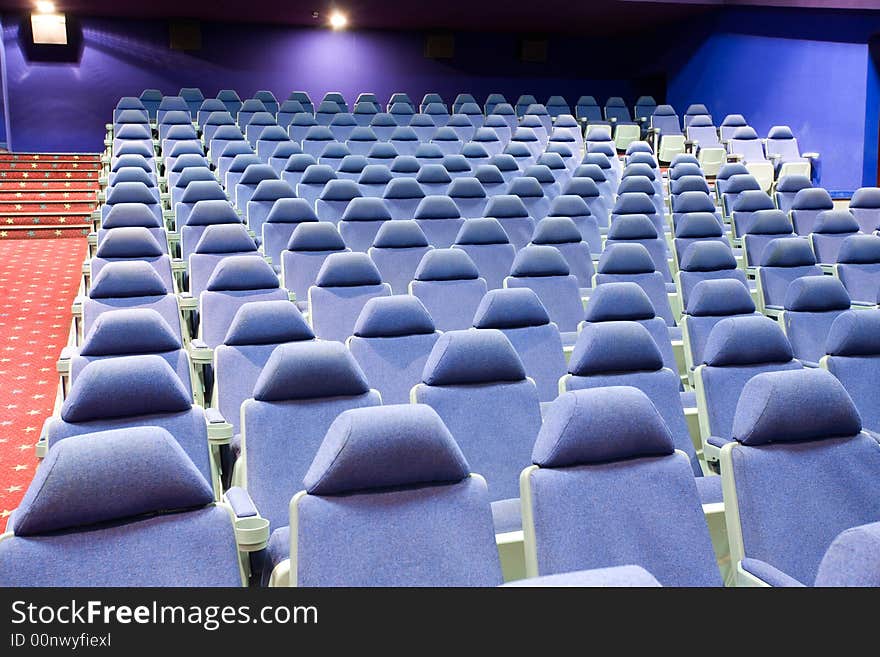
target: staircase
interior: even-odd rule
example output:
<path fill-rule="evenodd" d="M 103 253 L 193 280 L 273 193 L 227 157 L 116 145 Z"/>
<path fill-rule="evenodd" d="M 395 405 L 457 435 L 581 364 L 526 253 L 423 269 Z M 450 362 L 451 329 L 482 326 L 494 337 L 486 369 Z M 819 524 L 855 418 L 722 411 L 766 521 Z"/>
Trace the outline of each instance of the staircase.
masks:
<path fill-rule="evenodd" d="M 83 237 L 91 231 L 91 213 L 96 209 L 101 163 L 99 154 L 73 153 L 0 153 L 0 239 L 50 238 Z"/>

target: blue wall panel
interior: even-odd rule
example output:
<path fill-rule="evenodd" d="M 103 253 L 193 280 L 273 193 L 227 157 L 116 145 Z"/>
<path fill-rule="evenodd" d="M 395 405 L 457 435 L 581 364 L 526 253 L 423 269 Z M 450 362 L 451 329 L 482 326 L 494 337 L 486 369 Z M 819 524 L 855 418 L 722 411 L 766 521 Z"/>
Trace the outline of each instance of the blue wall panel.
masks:
<path fill-rule="evenodd" d="M 866 166 L 866 108 L 869 59 L 867 43 L 852 43 L 725 33 L 717 33 L 710 36 L 696 49 L 687 62 L 669 78 L 668 100 L 682 112 L 690 102 L 706 103 L 718 122 L 728 113 L 742 113 L 762 137 L 772 125 L 789 124 L 804 151 L 820 151 L 823 161 L 823 186 L 833 190 L 854 189 L 862 185 Z M 876 126 L 873 137 L 876 168 Z"/>

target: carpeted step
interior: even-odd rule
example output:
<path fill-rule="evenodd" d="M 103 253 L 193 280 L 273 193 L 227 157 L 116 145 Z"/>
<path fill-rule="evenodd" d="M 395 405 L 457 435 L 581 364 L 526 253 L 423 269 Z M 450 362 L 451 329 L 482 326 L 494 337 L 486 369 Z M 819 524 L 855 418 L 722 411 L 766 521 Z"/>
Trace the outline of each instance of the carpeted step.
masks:
<path fill-rule="evenodd" d="M 83 224 L 72 224 L 74 225 L 52 226 L 47 227 L 25 226 L 0 226 L 0 242 L 10 240 L 34 239 L 39 240 L 58 238 L 66 239 L 75 238 L 81 239 L 89 235 L 92 229 L 91 225 Z"/>
<path fill-rule="evenodd" d="M 0 179 L 0 192 L 9 191 L 83 191 L 90 190 L 94 191 L 100 188 L 98 179 L 78 181 L 44 180 L 35 179 L 27 180 L 6 180 Z"/>
<path fill-rule="evenodd" d="M 99 173 L 97 169 L 92 170 L 72 170 L 34 171 L 20 170 L 0 171 L 0 180 L 7 181 L 64 181 L 74 182 L 97 181 L 99 177 Z"/>
<path fill-rule="evenodd" d="M 50 214 L 82 212 L 90 212 L 96 208 L 97 204 L 95 200 L 89 201 L 75 201 L 57 200 L 53 198 L 25 201 L 7 201 L 0 197 L 0 215 L 19 214 Z"/>
<path fill-rule="evenodd" d="M 16 191 L 0 189 L 0 203 L 12 203 L 45 202 L 49 201 L 56 202 L 88 202 L 95 203 L 97 196 L 96 190 L 77 190 L 73 191 L 61 190 L 30 190 Z"/>

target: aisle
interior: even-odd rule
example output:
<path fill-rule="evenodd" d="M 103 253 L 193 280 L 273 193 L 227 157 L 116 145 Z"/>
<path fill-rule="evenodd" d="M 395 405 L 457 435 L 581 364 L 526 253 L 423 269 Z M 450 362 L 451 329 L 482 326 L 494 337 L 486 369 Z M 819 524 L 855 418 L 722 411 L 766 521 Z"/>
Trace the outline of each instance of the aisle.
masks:
<path fill-rule="evenodd" d="M 34 474 L 37 462 L 34 455 L 34 446 L 45 418 L 52 413 L 57 390 L 56 362 L 68 335 L 71 319 L 71 305 L 81 280 L 81 268 L 86 249 L 86 239 L 0 239 L 0 532 L 5 526 L 5 519 L 18 504 Z"/>

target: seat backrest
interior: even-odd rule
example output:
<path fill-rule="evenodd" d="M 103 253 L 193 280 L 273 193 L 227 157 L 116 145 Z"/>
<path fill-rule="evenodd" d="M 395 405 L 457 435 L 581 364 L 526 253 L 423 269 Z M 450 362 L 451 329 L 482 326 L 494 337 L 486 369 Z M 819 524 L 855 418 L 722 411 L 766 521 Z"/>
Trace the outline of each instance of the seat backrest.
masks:
<path fill-rule="evenodd" d="M 509 277 L 505 279 L 504 285 L 508 288 L 528 287 L 537 294 L 552 320 L 563 333 L 577 331 L 577 326 L 583 319 L 583 310 L 577 278 L 571 274 L 568 264 L 557 248 L 546 245 L 529 245 L 519 251 L 514 260 Z"/>
<path fill-rule="evenodd" d="M 232 426 L 234 435 L 241 432 L 241 404 L 253 396 L 255 384 L 272 353 L 279 344 L 314 340 L 314 333 L 294 304 L 284 300 L 252 302 L 244 305 L 236 312 L 223 341 L 214 351 L 214 374 L 213 405 Z"/>
<path fill-rule="evenodd" d="M 631 282 L 607 283 L 597 287 L 590 296 L 585 313 L 585 324 L 616 321 L 639 323 L 649 332 L 662 356 L 663 366 L 675 372 L 678 367 L 673 349 L 669 330 L 664 320 L 656 315 L 653 305 L 641 287 Z"/>
<path fill-rule="evenodd" d="M 407 294 L 409 284 L 413 279 L 417 268 L 424 254 L 433 248 L 428 243 L 426 236 L 415 220 L 396 220 L 383 223 L 379 230 L 368 253 L 380 272 L 383 281 L 389 284 L 394 294 Z"/>
<path fill-rule="evenodd" d="M 524 525 L 527 574 L 531 575 L 559 573 L 586 568 L 639 564 L 652 572 L 664 586 L 719 586 L 721 581 L 693 476 L 686 457 L 676 451 L 674 439 L 662 416 L 644 393 L 631 387 L 614 386 L 566 393 L 552 403 L 532 453 L 533 465 L 520 475 L 524 494 Z M 650 513 L 634 514 L 631 510 L 650 505 Z"/>
<path fill-rule="evenodd" d="M 221 344 L 239 308 L 251 301 L 288 300 L 288 291 L 280 286 L 278 278 L 271 266 L 263 258 L 246 255 L 232 255 L 221 260 L 210 277 L 206 289 L 199 295 L 199 311 L 200 315 L 199 336 L 211 349 Z"/>
<path fill-rule="evenodd" d="M 870 493 L 880 470 L 880 448 L 875 438 L 863 432 L 859 414 L 842 384 L 827 372 L 815 368 L 799 371 L 767 373 L 756 376 L 745 385 L 737 405 L 732 435 L 736 442 L 724 448 L 722 455 L 722 474 L 724 478 L 726 512 L 733 512 L 729 526 L 732 561 L 756 558 L 804 584 L 812 584 L 826 550 L 842 530 L 879 520 L 880 502 Z M 791 540 L 792 532 L 806 524 L 811 529 L 795 541 Z"/>
<path fill-rule="evenodd" d="M 827 210 L 818 213 L 810 239 L 817 261 L 824 264 L 832 264 L 837 262 L 838 253 L 843 242 L 848 236 L 860 233 L 860 227 L 850 210 Z"/>
<path fill-rule="evenodd" d="M 707 240 L 701 240 L 693 243 L 685 249 L 680 262 L 680 270 L 678 276 L 678 285 L 683 306 L 687 306 L 688 300 L 693 287 L 698 283 L 705 280 L 732 279 L 740 281 L 743 285 L 747 285 L 747 280 L 743 271 L 738 268 L 732 249 L 727 243 L 721 241 Z"/>
<path fill-rule="evenodd" d="M 282 276 L 285 287 L 294 292 L 298 303 L 303 304 L 307 303 L 309 289 L 314 283 L 325 259 L 331 254 L 349 251 L 336 227 L 329 222 L 299 222 L 292 232 L 286 249 L 281 254 Z"/>
<path fill-rule="evenodd" d="M 212 481 L 208 444 L 207 428 L 203 409 L 192 405 L 192 395 L 166 360 L 159 355 L 150 354 L 96 360 L 83 367 L 74 381 L 58 415 L 49 420 L 46 429 L 49 448 L 71 437 L 98 431 L 146 426 L 165 428 L 180 445 L 207 481 Z"/>
<path fill-rule="evenodd" d="M 738 128 L 734 131 L 727 143 L 727 148 L 729 153 L 739 155 L 743 158 L 746 163 L 766 161 L 766 157 L 763 144 L 753 128 L 748 126 Z"/>
<path fill-rule="evenodd" d="M 796 237 L 790 218 L 781 210 L 761 210 L 755 212 L 748 231 L 743 237 L 745 261 L 751 267 L 758 265 L 762 260 L 764 251 L 767 245 L 778 237 Z"/>
<path fill-rule="evenodd" d="M 794 136 L 789 126 L 773 126 L 769 131 L 766 139 L 765 146 L 768 156 L 781 156 L 783 160 L 800 159 L 801 155 L 797 140 Z"/>
<path fill-rule="evenodd" d="M 317 337 L 323 340 L 335 340 L 343 342 L 351 335 L 358 317 L 367 301 L 372 298 L 391 295 L 391 287 L 382 281 L 380 272 L 366 253 L 331 253 L 324 261 L 313 285 L 308 292 L 311 324 Z"/>
<path fill-rule="evenodd" d="M 509 340 L 500 331 L 493 329 L 471 329 L 444 333 L 437 342 L 425 366 L 422 382 L 413 389 L 412 401 L 429 405 L 436 411 L 459 442 L 460 447 L 475 469 L 480 470 L 488 480 L 490 500 L 497 501 L 518 497 L 518 474 L 527 458 L 541 425 L 540 404 L 535 384 L 527 378 L 523 365 Z"/>
<path fill-rule="evenodd" d="M 764 306 L 782 307 L 789 284 L 794 280 L 802 276 L 820 276 L 824 274 L 817 264 L 809 242 L 799 237 L 783 237 L 771 241 L 766 247 L 762 255 L 761 265 L 758 270 L 758 286 Z"/>
<path fill-rule="evenodd" d="M 453 246 L 466 252 L 478 269 L 481 278 L 485 280 L 489 290 L 503 287 L 503 282 L 509 273 L 513 262 L 516 251 L 500 223 L 494 218 L 467 219 L 462 225 L 456 238 Z"/>
<path fill-rule="evenodd" d="M 329 426 L 340 413 L 349 409 L 381 405 L 379 393 L 371 389 L 364 374 L 351 354 L 340 342 L 318 340 L 292 342 L 280 345 L 273 350 L 254 385 L 253 396 L 242 404 L 242 454 L 246 464 L 241 480 L 263 517 L 269 520 L 272 529 L 287 526 L 290 498 L 303 487 L 303 479 Z"/>
<path fill-rule="evenodd" d="M 804 175 L 786 175 L 780 177 L 777 182 L 774 193 L 774 200 L 778 208 L 786 213 L 790 210 L 796 194 L 801 190 L 812 187 L 812 183 L 809 177 Z"/>
<path fill-rule="evenodd" d="M 410 295 L 397 295 L 390 297 L 378 297 L 369 300 L 359 315 L 353 334 L 347 341 L 348 348 L 363 370 L 369 382 L 381 395 L 384 404 L 408 403 L 412 387 L 421 381 L 422 371 L 430 353 L 440 334 L 427 310 L 417 298 Z"/>
<path fill-rule="evenodd" d="M 800 235 L 807 235 L 813 232 L 816 219 L 821 211 L 834 209 L 833 202 L 828 192 L 821 188 L 806 188 L 797 192 L 792 202 L 790 214 L 796 232 Z"/>
<path fill-rule="evenodd" d="M 410 284 L 410 293 L 418 298 L 425 306 L 438 329 L 444 331 L 468 328 L 472 325 L 475 311 L 487 290 L 485 280 L 481 279 L 476 266 L 464 250 L 450 248 L 437 248 L 425 253 Z"/>
<path fill-rule="evenodd" d="M 789 285 L 784 301 L 785 310 L 782 314 L 782 324 L 796 358 L 814 365 L 825 355 L 826 339 L 833 323 L 838 316 L 850 308 L 851 302 L 849 295 L 841 282 L 832 276 L 806 276 L 795 280 Z"/>
<path fill-rule="evenodd" d="M 677 372 L 666 368 L 658 345 L 644 326 L 634 321 L 585 322 L 579 335 L 568 366 L 569 375 L 560 382 L 560 391 L 564 391 L 613 386 L 633 386 L 643 391 L 655 405 L 672 435 L 675 448 L 688 455 L 695 476 L 701 476 L 702 472 L 695 453 L 685 418 L 680 393 L 680 383 Z"/>
<path fill-rule="evenodd" d="M 625 101 L 620 97 L 609 97 L 606 102 L 605 107 L 605 117 L 608 121 L 613 120 L 619 122 L 628 122 L 632 121 L 629 109 L 626 105 Z"/>
<path fill-rule="evenodd" d="M 727 317 L 743 315 L 757 315 L 755 306 L 748 288 L 740 281 L 733 279 L 711 279 L 697 282 L 691 291 L 681 322 L 686 359 L 691 368 L 703 362 L 703 352 L 707 341 L 714 326 Z"/>
<path fill-rule="evenodd" d="M 835 273 L 844 284 L 853 300 L 862 304 L 873 305 L 880 297 L 880 236 L 856 234 L 846 237 L 840 247 L 837 258 L 838 264 L 835 269 Z"/>
<path fill-rule="evenodd" d="M 629 281 L 638 284 L 645 292 L 651 301 L 657 316 L 662 317 L 668 326 L 674 326 L 675 322 L 669 302 L 665 283 L 662 275 L 656 271 L 653 259 L 644 245 L 636 243 L 619 243 L 606 246 L 600 259 L 595 280 L 597 286 L 611 282 Z"/>
<path fill-rule="evenodd" d="M 168 430 L 150 426 L 90 433 L 56 444 L 50 451 L 10 522 L 9 531 L 0 541 L 0 562 L 4 565 L 0 579 L 3 587 L 22 586 L 243 586 L 244 578 L 239 563 L 230 509 L 215 504 L 211 486 Z M 168 568 L 169 561 L 183 559 L 175 568 Z M 205 558 L 210 559 L 211 568 L 203 568 Z"/>
<path fill-rule="evenodd" d="M 672 135 L 681 135 L 682 133 L 679 118 L 672 106 L 663 104 L 665 105 L 658 105 L 651 116 L 651 127 L 660 131 L 661 136 Z"/>
<path fill-rule="evenodd" d="M 727 317 L 712 328 L 703 351 L 702 365 L 698 366 L 695 373 L 698 407 L 700 411 L 701 432 L 705 439 L 712 435 L 729 441 L 732 435 L 736 401 L 746 382 L 754 376 L 763 372 L 801 369 L 802 365 L 794 359 L 790 343 L 777 323 L 763 315 Z"/>
<path fill-rule="evenodd" d="M 567 371 L 561 338 L 557 326 L 551 322 L 546 310 L 537 295 L 529 288 L 492 289 L 483 298 L 474 317 L 474 327 L 478 329 L 496 329 L 504 333 L 520 357 L 527 375 L 535 382 L 541 402 L 551 401 L 557 397 L 559 380 Z"/>
<path fill-rule="evenodd" d="M 840 314 L 833 322 L 825 342 L 825 351 L 827 355 L 821 360 L 821 365 L 829 371 L 843 384 L 858 410 L 865 428 L 875 432 L 880 431 L 880 406 L 877 402 L 875 381 L 877 373 L 880 369 L 880 343 L 877 330 L 880 325 L 880 310 L 851 310 Z"/>
<path fill-rule="evenodd" d="M 291 579 L 300 586 L 492 586 L 502 581 L 492 528 L 485 482 L 479 475 L 468 475 L 469 466 L 448 429 L 434 411 L 424 406 L 399 405 L 372 409 L 360 409 L 344 413 L 332 424 L 303 483 L 305 490 L 291 504 L 291 526 L 296 528 L 296 535 L 291 537 Z M 340 527 L 362 548 L 354 552 L 343 548 L 335 538 Z M 447 560 L 450 548 L 462 558 Z M 412 458 L 414 446 L 420 458 Z"/>
<path fill-rule="evenodd" d="M 864 187 L 855 191 L 849 203 L 849 208 L 860 224 L 862 232 L 871 233 L 880 228 L 880 188 L 874 187 Z"/>

